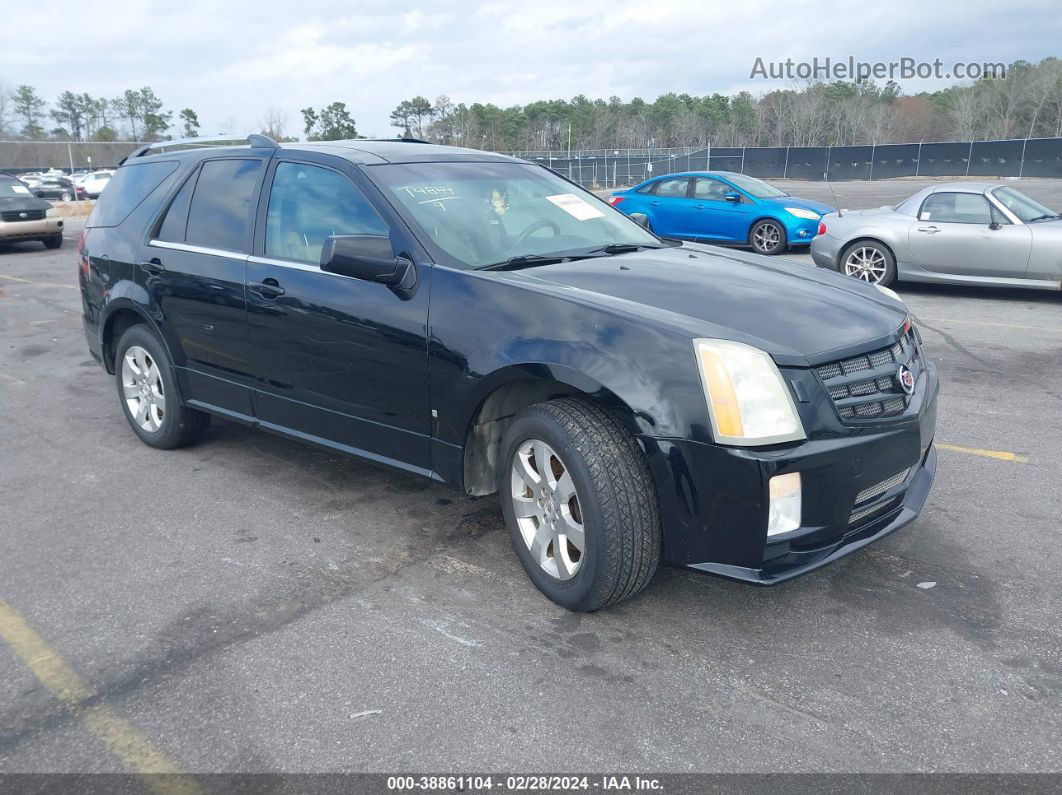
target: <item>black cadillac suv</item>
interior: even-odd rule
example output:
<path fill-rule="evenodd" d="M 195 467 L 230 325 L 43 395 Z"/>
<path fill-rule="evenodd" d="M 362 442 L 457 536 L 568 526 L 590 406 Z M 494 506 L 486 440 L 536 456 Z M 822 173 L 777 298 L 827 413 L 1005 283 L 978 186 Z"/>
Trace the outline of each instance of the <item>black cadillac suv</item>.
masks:
<path fill-rule="evenodd" d="M 235 145 L 184 150 L 180 142 L 144 147 L 118 169 L 89 219 L 78 249 L 85 329 L 90 352 L 115 379 L 120 406 L 136 436 L 157 449 L 190 444 L 216 415 L 419 475 L 478 496 L 497 492 L 514 549 L 529 577 L 549 598 L 573 610 L 592 610 L 633 595 L 648 583 L 660 561 L 760 584 L 778 583 L 856 550 L 915 519 L 935 474 L 934 430 L 938 381 L 905 306 L 892 292 L 794 263 L 659 239 L 593 195 L 543 167 L 498 154 L 406 141 L 348 141 L 279 146 L 261 135 Z"/>

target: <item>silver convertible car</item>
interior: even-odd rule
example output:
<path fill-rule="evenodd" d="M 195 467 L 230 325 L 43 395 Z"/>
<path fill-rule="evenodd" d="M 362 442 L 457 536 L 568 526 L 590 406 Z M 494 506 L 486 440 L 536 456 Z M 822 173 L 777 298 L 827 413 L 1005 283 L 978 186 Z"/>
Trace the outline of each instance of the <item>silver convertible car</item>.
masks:
<path fill-rule="evenodd" d="M 962 182 L 940 184 L 919 191 L 895 207 L 826 214 L 810 247 L 815 264 L 872 283 L 888 287 L 894 280 L 1021 287 L 1060 290 L 1062 286 L 1062 216 L 1011 187 L 999 184 Z"/>

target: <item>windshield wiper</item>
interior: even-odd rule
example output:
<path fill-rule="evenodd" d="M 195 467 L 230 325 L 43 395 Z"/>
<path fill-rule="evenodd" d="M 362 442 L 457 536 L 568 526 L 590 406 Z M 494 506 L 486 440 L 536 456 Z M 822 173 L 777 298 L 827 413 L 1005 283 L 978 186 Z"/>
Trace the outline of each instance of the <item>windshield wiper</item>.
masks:
<path fill-rule="evenodd" d="M 664 246 L 646 244 L 612 243 L 601 247 L 592 249 L 584 253 L 590 255 L 597 254 L 614 255 L 634 252 L 643 249 L 660 249 Z"/>
<path fill-rule="evenodd" d="M 545 255 L 527 254 L 512 257 L 500 262 L 479 266 L 474 270 L 513 270 L 525 267 L 538 265 L 553 264 L 576 258 L 574 255 Z"/>

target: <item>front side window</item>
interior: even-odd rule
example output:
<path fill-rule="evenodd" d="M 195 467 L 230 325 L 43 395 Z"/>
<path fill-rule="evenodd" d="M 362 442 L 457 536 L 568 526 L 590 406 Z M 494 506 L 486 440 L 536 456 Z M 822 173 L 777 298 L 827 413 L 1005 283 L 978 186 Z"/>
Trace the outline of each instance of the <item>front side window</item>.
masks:
<path fill-rule="evenodd" d="M 389 235 L 389 228 L 364 195 L 350 179 L 330 169 L 300 163 L 282 162 L 277 165 L 273 179 L 266 220 L 265 247 L 266 256 L 317 264 L 326 238 L 335 235 Z"/>
<path fill-rule="evenodd" d="M 439 248 L 457 267 L 478 268 L 515 257 L 572 255 L 612 244 L 660 247 L 660 240 L 598 198 L 541 167 L 528 164 L 503 162 L 437 162 L 429 163 L 380 165 L 366 168 L 366 173 L 405 211 L 422 240 Z"/>
<path fill-rule="evenodd" d="M 228 159 L 207 161 L 203 164 L 190 203 L 185 240 L 189 244 L 233 252 L 242 252 L 245 248 L 245 236 L 252 203 L 262 164 L 259 159 Z"/>
<path fill-rule="evenodd" d="M 695 181 L 695 189 L 694 194 L 697 199 L 712 201 L 726 201 L 726 195 L 736 192 L 733 188 L 715 179 L 699 177 Z"/>
<path fill-rule="evenodd" d="M 919 217 L 921 221 L 983 225 L 989 225 L 993 219 L 987 200 L 981 194 L 944 192 L 931 194 L 923 204 Z"/>

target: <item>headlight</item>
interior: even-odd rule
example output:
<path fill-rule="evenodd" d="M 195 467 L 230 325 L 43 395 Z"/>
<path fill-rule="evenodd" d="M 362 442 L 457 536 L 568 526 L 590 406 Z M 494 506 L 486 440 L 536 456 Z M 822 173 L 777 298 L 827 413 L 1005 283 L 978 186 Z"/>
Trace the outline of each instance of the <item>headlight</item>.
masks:
<path fill-rule="evenodd" d="M 790 393 L 772 359 L 763 351 L 748 345 L 732 341 L 709 339 L 694 339 L 694 345 L 712 425 L 713 436 L 718 443 L 743 446 L 764 445 L 806 438 Z"/>
<path fill-rule="evenodd" d="M 902 298 L 892 289 L 879 284 L 873 285 L 882 293 L 906 306 Z"/>
<path fill-rule="evenodd" d="M 821 214 L 807 209 L 799 208 L 786 207 L 785 210 L 795 217 L 807 220 L 818 220 L 821 218 Z"/>

